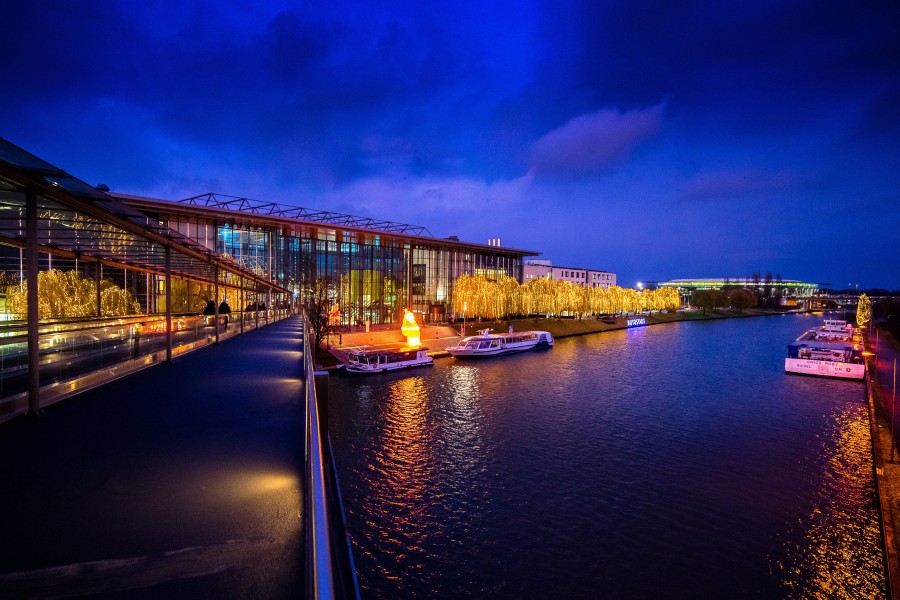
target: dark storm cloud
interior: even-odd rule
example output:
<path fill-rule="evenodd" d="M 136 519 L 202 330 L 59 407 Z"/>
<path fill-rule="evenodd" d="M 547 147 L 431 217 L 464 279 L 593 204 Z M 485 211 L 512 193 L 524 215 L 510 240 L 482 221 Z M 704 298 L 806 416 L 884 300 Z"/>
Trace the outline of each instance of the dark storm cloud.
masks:
<path fill-rule="evenodd" d="M 213 191 L 416 222 L 476 241 L 499 236 L 512 245 L 539 249 L 558 262 L 623 271 L 644 279 L 663 279 L 686 270 L 716 276 L 759 256 L 758 270 L 781 271 L 787 278 L 850 279 L 849 275 L 816 274 L 827 269 L 854 270 L 858 262 L 807 264 L 794 232 L 835 226 L 827 215 L 854 207 L 878 208 L 870 232 L 881 240 L 898 221 L 896 203 L 900 93 L 900 4 L 883 1 L 865 3 L 760 1 L 738 5 L 713 1 L 659 2 L 365 3 L 272 0 L 265 3 L 65 1 L 5 5 L 0 54 L 2 136 L 81 177 L 125 192 L 178 198 Z M 720 252 L 698 253 L 688 246 L 714 230 Z M 604 235 L 571 235 L 575 222 L 603 226 Z M 744 210 L 777 218 L 736 218 Z M 678 264 L 685 256 L 698 261 L 689 268 Z M 730 240 L 742 240 L 741 249 L 729 251 Z"/>
<path fill-rule="evenodd" d="M 896 91 L 900 69 L 900 45 L 895 43 L 897 8 L 888 3 L 776 2 L 733 4 L 717 2 L 659 3 L 610 3 L 586 2 L 572 10 L 565 35 L 557 35 L 558 46 L 549 52 L 543 67 L 543 80 L 556 82 L 562 94 L 601 106 L 629 109 L 655 104 L 662 97 L 671 98 L 671 109 L 687 115 L 729 120 L 734 130 L 777 129 L 796 120 L 819 116 L 836 102 L 859 96 L 861 89 L 877 98 L 888 87 Z"/>

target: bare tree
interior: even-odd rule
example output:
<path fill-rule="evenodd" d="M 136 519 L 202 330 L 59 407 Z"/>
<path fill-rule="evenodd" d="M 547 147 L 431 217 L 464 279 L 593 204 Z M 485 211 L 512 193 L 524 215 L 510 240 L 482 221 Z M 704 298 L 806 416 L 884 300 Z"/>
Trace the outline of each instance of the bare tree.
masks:
<path fill-rule="evenodd" d="M 704 314 L 708 311 L 714 311 L 723 306 L 725 301 L 725 296 L 719 289 L 710 289 L 708 290 L 698 290 L 693 292 L 691 300 L 691 304 L 700 308 Z"/>
<path fill-rule="evenodd" d="M 333 303 L 334 294 L 329 281 L 327 277 L 319 277 L 314 281 L 305 298 L 303 305 L 305 316 L 309 331 L 313 336 L 316 351 L 321 350 L 321 342 L 334 328 L 330 322 L 330 310 Z"/>
<path fill-rule="evenodd" d="M 745 309 L 756 305 L 757 301 L 755 294 L 748 290 L 743 288 L 731 291 L 728 297 L 731 306 L 741 312 Z"/>

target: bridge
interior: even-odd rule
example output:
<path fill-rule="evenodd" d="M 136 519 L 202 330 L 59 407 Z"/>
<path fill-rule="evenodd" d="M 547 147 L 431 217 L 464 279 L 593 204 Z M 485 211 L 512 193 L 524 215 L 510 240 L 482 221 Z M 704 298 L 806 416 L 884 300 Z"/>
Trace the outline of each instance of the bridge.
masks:
<path fill-rule="evenodd" d="M 39 416 L 22 416 L 0 425 L 0 478 L 5 493 L 0 494 L 0 597 L 48 597 L 134 593 L 165 597 L 359 598 L 324 422 L 320 423 L 319 402 L 303 322 L 299 317 L 291 317 L 87 391 L 44 409 Z"/>

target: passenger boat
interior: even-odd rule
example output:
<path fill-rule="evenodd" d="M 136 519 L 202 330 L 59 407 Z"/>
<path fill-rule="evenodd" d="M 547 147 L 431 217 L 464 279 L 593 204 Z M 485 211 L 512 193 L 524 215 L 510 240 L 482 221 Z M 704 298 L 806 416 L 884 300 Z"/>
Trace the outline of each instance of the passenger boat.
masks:
<path fill-rule="evenodd" d="M 392 349 L 361 349 L 348 351 L 348 362 L 345 368 L 346 372 L 356 374 L 364 374 L 381 373 L 415 367 L 433 365 L 433 358 L 427 354 L 428 347 L 411 347 L 410 346 Z"/>
<path fill-rule="evenodd" d="M 445 350 L 454 357 L 465 358 L 491 356 L 535 349 L 552 347 L 554 342 L 552 335 L 545 331 L 533 331 L 492 334 L 489 329 L 485 329 L 477 335 L 465 337 L 456 345 Z"/>
<path fill-rule="evenodd" d="M 822 327 L 810 330 L 799 336 L 795 342 L 789 345 L 785 365 L 786 372 L 838 378 L 861 379 L 865 376 L 865 366 L 863 354 L 863 344 L 859 334 L 851 325 L 841 320 L 827 319 Z"/>

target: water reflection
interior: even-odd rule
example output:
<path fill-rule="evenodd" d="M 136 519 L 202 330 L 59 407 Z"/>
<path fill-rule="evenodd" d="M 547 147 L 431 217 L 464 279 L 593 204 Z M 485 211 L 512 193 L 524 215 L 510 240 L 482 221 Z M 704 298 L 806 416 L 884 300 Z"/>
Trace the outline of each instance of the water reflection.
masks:
<path fill-rule="evenodd" d="M 818 475 L 818 492 L 809 513 L 799 517 L 784 535 L 784 558 L 773 557 L 773 570 L 780 573 L 782 584 L 791 597 L 831 599 L 873 597 L 882 583 L 881 575 L 882 559 L 880 553 L 860 552 L 860 548 L 877 548 L 880 544 L 880 529 L 876 517 L 875 492 L 871 469 L 871 439 L 865 405 L 847 402 L 835 406 L 817 449 L 823 463 Z M 860 506 L 870 506 L 870 511 L 859 511 Z"/>
<path fill-rule="evenodd" d="M 482 428 L 483 413 L 480 406 L 481 371 L 476 366 L 460 365 L 452 365 L 449 380 L 452 387 L 450 393 L 451 401 L 440 418 L 439 439 L 445 448 L 443 469 L 449 471 L 448 475 L 456 481 L 478 471 L 483 464 L 485 448 Z"/>
<path fill-rule="evenodd" d="M 533 597 L 598 598 L 879 597 L 884 589 L 862 385 L 786 375 L 782 370 L 785 345 L 810 326 L 810 319 L 788 317 L 676 324 L 558 341 L 555 349 L 473 362 L 442 360 L 418 376 L 334 380 L 329 422 L 364 598 L 426 597 L 431 598 Z"/>
<path fill-rule="evenodd" d="M 381 576 L 394 579 L 423 567 L 423 544 L 429 533 L 428 507 L 431 501 L 427 483 L 431 476 L 431 450 L 426 429 L 426 409 L 428 396 L 420 376 L 390 381 L 377 401 L 383 403 L 380 413 L 382 424 L 381 432 L 372 446 L 375 450 L 369 468 L 372 472 L 367 478 L 372 484 L 366 503 L 368 530 L 378 537 L 359 546 L 377 548 L 389 558 L 381 563 Z"/>

